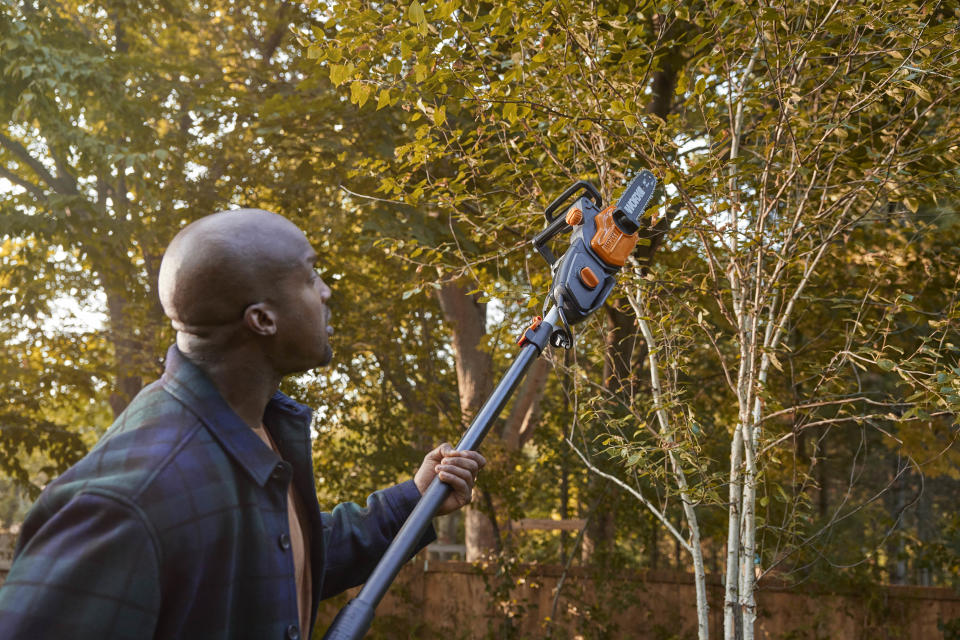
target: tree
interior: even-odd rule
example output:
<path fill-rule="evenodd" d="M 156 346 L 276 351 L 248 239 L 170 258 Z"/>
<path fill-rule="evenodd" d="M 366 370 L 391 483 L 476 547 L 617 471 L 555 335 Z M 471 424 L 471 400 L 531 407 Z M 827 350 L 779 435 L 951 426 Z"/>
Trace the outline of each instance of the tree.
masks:
<path fill-rule="evenodd" d="M 574 178 L 595 174 L 608 201 L 628 174 L 637 155 L 622 129 L 612 130 L 609 110 L 619 116 L 643 103 L 659 119 L 669 112 L 683 44 L 693 34 L 659 16 L 648 23 L 633 21 L 622 11 L 599 10 L 601 21 L 596 21 L 594 8 L 571 5 L 536 6 L 517 3 L 494 6 L 481 3 L 412 3 L 409 8 L 375 7 L 359 2 L 326 7 L 327 31 L 312 47 L 309 55 L 327 63 L 331 82 L 350 86 L 350 99 L 362 109 L 376 95 L 378 109 L 397 104 L 408 113 L 413 140 L 398 149 L 397 162 L 372 161 L 370 170 L 384 176 L 380 191 L 411 204 L 422 204 L 429 190 L 429 205 L 457 224 L 454 239 L 433 247 L 429 261 L 446 273 L 468 271 L 481 290 L 492 275 L 482 269 L 495 257 L 498 261 L 497 275 L 506 279 L 508 291 L 524 286 L 515 277 L 529 272 L 530 256 L 516 239 L 528 237 L 539 220 L 529 214 L 532 202 L 545 206 L 548 197 Z M 440 285 L 456 336 L 454 340 L 463 411 L 469 417 L 491 383 L 472 383 L 487 379 L 488 359 L 476 350 L 483 332 L 483 310 L 464 297 L 471 286 Z M 593 95 L 591 49 L 611 59 L 636 60 L 627 43 L 647 38 L 655 50 L 656 62 L 645 70 L 652 78 L 653 96 L 648 100 L 634 84 L 635 69 L 625 63 L 619 76 L 605 78 L 600 91 L 628 87 L 634 97 L 629 107 L 622 99 L 609 106 Z M 635 366 L 646 358 L 630 353 L 643 338 L 628 335 L 632 309 L 622 301 L 607 309 L 611 326 L 605 379 L 611 392 L 604 396 L 615 405 L 621 404 Z M 671 209 L 648 234 L 645 258 L 648 263 L 673 214 Z M 484 539 L 476 551 L 491 547 L 490 526 L 475 522 L 489 532 L 484 536 L 467 535 L 468 543 Z M 470 324 L 455 309 L 475 309 Z M 481 252 L 464 255 L 464 244 L 473 243 Z M 524 171 L 530 161 L 540 166 L 534 175 Z M 684 541 L 688 549 L 699 558 L 701 549 Z M 450 299 L 451 292 L 461 292 L 457 308 Z M 706 634 L 706 610 L 703 606 L 701 625 Z M 705 600 L 705 582 L 699 581 L 701 596 Z M 544 116 L 541 122 L 530 122 L 532 115 Z"/>
<path fill-rule="evenodd" d="M 626 419 L 652 429 L 611 429 L 607 447 L 623 461 L 629 480 L 616 480 L 656 512 L 655 502 L 643 497 L 635 471 L 650 473 L 650 437 L 663 453 L 652 458 L 667 462 L 688 523 L 688 534 L 673 530 L 697 558 L 696 507 L 715 504 L 727 507 L 725 636 L 753 637 L 757 572 L 812 543 L 801 513 L 810 485 L 790 499 L 783 535 L 756 514 L 785 479 L 767 470 L 801 434 L 824 424 L 875 424 L 889 413 L 909 431 L 929 418 L 950 419 L 949 393 L 932 387 L 933 374 L 949 375 L 942 362 L 955 327 L 950 317 L 925 306 L 941 323 L 917 334 L 907 352 L 930 358 L 914 377 L 880 353 L 890 347 L 869 329 L 839 332 L 848 342 L 824 359 L 813 349 L 822 343 L 817 331 L 802 324 L 837 301 L 848 314 L 850 300 L 877 305 L 868 282 L 842 292 L 824 270 L 837 253 L 846 264 L 860 258 L 844 240 L 882 224 L 917 224 L 909 217 L 925 202 L 937 202 L 957 184 L 957 136 L 953 10 L 934 3 L 841 6 L 837 3 L 748 8 L 736 2 L 703 3 L 669 12 L 602 3 L 535 3 L 414 2 L 403 8 L 349 2 L 317 6 L 327 16 L 328 36 L 310 47 L 335 84 L 349 87 L 351 100 L 363 110 L 395 104 L 408 111 L 414 140 L 399 149 L 396 162 L 376 164 L 384 194 L 415 204 L 427 199 L 465 227 L 484 252 L 462 252 L 462 243 L 436 245 L 433 264 L 449 264 L 459 250 L 467 268 L 491 259 L 523 265 L 526 254 L 513 238 L 532 236 L 532 205 L 574 178 L 596 178 L 607 199 L 640 163 L 657 169 L 668 187 L 651 240 L 660 241 L 664 232 L 672 254 L 649 267 L 636 263 L 630 299 L 648 354 L 652 410 L 625 403 Z M 867 358 L 882 382 L 871 388 L 850 387 L 840 371 Z M 713 466 L 703 446 L 718 447 L 729 462 L 725 472 Z M 862 503 L 850 514 L 840 509 L 820 533 L 857 514 Z M 707 637 L 705 596 L 700 603 L 700 636 Z M 616 478 L 590 460 L 587 439 L 583 459 L 596 472 Z M 787 379 L 785 360 L 808 373 Z M 885 373 L 901 376 L 911 392 L 903 393 Z M 782 416 L 804 416 L 784 434 Z M 885 245 L 880 261 L 895 260 L 895 245 Z M 702 394 L 700 376 L 719 382 Z M 917 403 L 939 405 L 936 415 Z M 777 540 L 766 549 L 758 535 Z M 613 362 L 626 364 L 626 357 L 610 353 Z"/>
<path fill-rule="evenodd" d="M 120 413 L 148 376 L 156 376 L 164 347 L 170 340 L 154 289 L 161 252 L 178 227 L 198 216 L 226 206 L 233 197 L 243 198 L 251 193 L 260 135 L 257 116 L 272 93 L 292 80 L 280 79 L 275 56 L 295 12 L 291 4 L 265 2 L 254 6 L 223 1 L 214 8 L 181 1 L 147 13 L 130 4 L 106 2 L 97 4 L 8 2 L 0 10 L 0 45 L 5 63 L 0 104 L 4 119 L 0 129 L 0 177 L 5 181 L 2 215 L 4 288 L 12 308 L 2 321 L 11 361 L 22 365 L 3 379 L 31 399 L 19 415 L 6 414 L 3 439 L 9 453 L 42 448 L 54 457 L 53 470 L 62 470 L 85 450 L 69 423 L 90 419 L 82 407 L 107 395 L 114 416 Z M 68 299 L 104 308 L 103 334 L 92 327 L 74 336 L 57 328 L 63 321 L 54 311 Z M 3 469 L 22 478 L 26 472 L 13 454 Z M 80 406 L 78 414 L 65 411 L 63 405 Z"/>
<path fill-rule="evenodd" d="M 561 2 L 412 2 L 401 7 L 349 1 L 306 8 L 281 2 L 200 4 L 183 0 L 144 14 L 127 4 L 3 4 L 2 174 L 3 392 L 17 401 L 1 413 L 4 474 L 39 485 L 82 453 L 145 377 L 154 376 L 169 338 L 152 289 L 161 250 L 177 228 L 195 217 L 232 205 L 269 207 L 298 221 L 319 248 L 334 295 L 336 365 L 330 371 L 289 380 L 284 389 L 318 408 L 315 460 L 322 502 L 356 498 L 408 474 L 422 449 L 455 435 L 514 351 L 511 339 L 537 311 L 550 274 L 527 242 L 541 227 L 543 207 L 575 178 L 592 179 L 610 201 L 638 168 L 652 167 L 665 183 L 640 249 L 605 312 L 577 327 L 577 351 L 546 356 L 559 375 L 533 372 L 487 445 L 495 458 L 482 479 L 486 493 L 468 526 L 480 550 L 521 543 L 501 525 L 529 513 L 567 517 L 573 508 L 608 536 L 611 561 L 634 566 L 661 563 L 662 531 L 697 575 L 700 637 L 708 636 L 705 572 L 726 563 L 725 634 L 751 637 L 757 574 L 797 579 L 949 581 L 958 540 L 949 502 L 956 487 L 957 327 L 957 78 L 955 8 L 927 3 L 746 7 L 732 1 L 673 7 Z M 514 549 L 522 558 L 576 560 L 576 542 L 602 540 L 588 531 L 571 539 L 545 535 Z M 58 307 L 67 299 L 103 308 L 103 327 L 67 327 Z"/>
<path fill-rule="evenodd" d="M 319 408 L 316 463 L 324 503 L 357 498 L 407 475 L 424 450 L 456 430 L 450 404 L 457 402 L 442 381 L 449 379 L 439 326 L 440 308 L 401 294 L 417 267 L 383 260 L 377 241 L 410 225 L 393 207 L 356 214 L 356 200 L 345 185 L 364 192 L 367 184 L 348 175 L 354 148 L 368 157 L 392 152 L 396 126 L 383 126 L 375 136 L 324 80 L 306 79 L 290 25 L 309 29 L 313 21 L 305 8 L 284 2 L 197 4 L 186 0 L 144 12 L 125 4 L 9 3 L 3 6 L 0 45 L 4 52 L 2 150 L 2 252 L 4 367 L 0 384 L 12 402 L 2 415 L 3 472 L 34 491 L 81 456 L 147 378 L 155 377 L 171 337 L 154 290 L 162 250 L 177 230 L 196 217 L 234 206 L 266 207 L 296 220 L 316 244 L 334 291 L 338 357 L 334 371 L 288 381 L 286 390 Z M 66 303 L 104 314 L 74 323 L 63 308 Z"/>

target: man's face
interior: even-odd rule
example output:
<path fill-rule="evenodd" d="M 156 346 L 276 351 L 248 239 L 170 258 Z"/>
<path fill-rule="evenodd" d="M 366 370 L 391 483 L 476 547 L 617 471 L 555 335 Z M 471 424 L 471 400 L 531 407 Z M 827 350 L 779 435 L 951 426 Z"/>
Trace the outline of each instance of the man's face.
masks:
<path fill-rule="evenodd" d="M 295 264 L 279 284 L 277 294 L 278 328 L 277 337 L 281 360 L 280 364 L 286 373 L 302 372 L 330 363 L 333 354 L 329 339 L 332 332 L 329 309 L 326 304 L 331 295 L 331 290 L 318 275 L 316 267 L 317 256 L 304 237 L 300 261 Z"/>

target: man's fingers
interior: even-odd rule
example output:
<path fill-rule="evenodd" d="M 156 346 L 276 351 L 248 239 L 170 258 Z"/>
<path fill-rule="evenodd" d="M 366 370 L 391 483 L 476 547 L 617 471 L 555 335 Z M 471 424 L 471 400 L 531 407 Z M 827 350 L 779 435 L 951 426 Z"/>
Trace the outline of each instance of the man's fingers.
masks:
<path fill-rule="evenodd" d="M 444 479 L 444 476 L 455 477 L 464 481 L 468 486 L 473 483 L 474 477 L 474 472 L 467 468 L 461 466 L 450 464 L 442 464 L 437 467 L 437 472 L 442 475 L 441 479 Z"/>
<path fill-rule="evenodd" d="M 458 453 L 462 456 L 468 457 L 473 460 L 478 464 L 478 468 L 481 469 L 485 466 L 487 461 L 483 455 L 476 451 L 462 451 Z"/>
<path fill-rule="evenodd" d="M 441 481 L 450 486 L 461 505 L 469 503 L 472 495 L 472 477 L 469 472 L 462 468 L 443 465 L 438 470 L 438 477 Z"/>
<path fill-rule="evenodd" d="M 444 462 L 446 463 L 449 460 L 469 460 L 476 464 L 478 470 L 483 468 L 486 464 L 486 460 L 484 456 L 478 452 L 468 450 L 460 451 L 450 450 L 445 456 Z"/>
<path fill-rule="evenodd" d="M 439 480 L 451 487 L 453 494 L 450 498 L 456 504 L 451 504 L 448 508 L 452 510 L 470 503 L 472 499 L 473 487 L 479 472 L 486 464 L 486 458 L 478 452 L 466 450 L 460 451 L 456 450 L 450 443 L 444 442 L 438 446 L 426 456 L 425 461 L 433 463 L 433 470 Z"/>
<path fill-rule="evenodd" d="M 471 475 L 475 477 L 479 470 L 479 465 L 477 461 L 470 458 L 453 456 L 446 457 L 441 460 L 441 464 L 454 466 L 468 470 L 471 474 Z"/>

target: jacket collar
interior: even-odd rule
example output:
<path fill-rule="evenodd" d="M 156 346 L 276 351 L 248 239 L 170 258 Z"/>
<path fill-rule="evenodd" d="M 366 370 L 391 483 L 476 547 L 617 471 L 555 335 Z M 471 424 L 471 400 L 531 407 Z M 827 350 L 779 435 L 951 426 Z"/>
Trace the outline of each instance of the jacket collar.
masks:
<path fill-rule="evenodd" d="M 183 404 L 200 419 L 231 457 L 261 486 L 265 485 L 271 474 L 281 460 L 229 406 L 206 374 L 187 359 L 174 344 L 168 350 L 161 382 L 164 389 Z M 311 410 L 277 391 L 268 403 L 264 416 L 265 425 L 274 437 L 281 452 L 285 454 L 282 442 L 291 440 L 294 433 L 304 439 L 308 439 Z"/>

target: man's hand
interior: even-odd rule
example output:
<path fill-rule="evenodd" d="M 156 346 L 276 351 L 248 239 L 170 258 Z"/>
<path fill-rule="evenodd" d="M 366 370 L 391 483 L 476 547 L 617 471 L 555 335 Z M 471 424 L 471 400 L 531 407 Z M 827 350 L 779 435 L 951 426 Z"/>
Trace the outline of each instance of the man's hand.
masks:
<path fill-rule="evenodd" d="M 478 472 L 486 463 L 485 457 L 475 451 L 457 451 L 448 443 L 443 443 L 426 455 L 421 466 L 415 475 L 414 481 L 422 496 L 435 476 L 454 489 L 441 506 L 437 515 L 442 515 L 452 512 L 470 503 L 472 498 L 472 492 Z"/>

